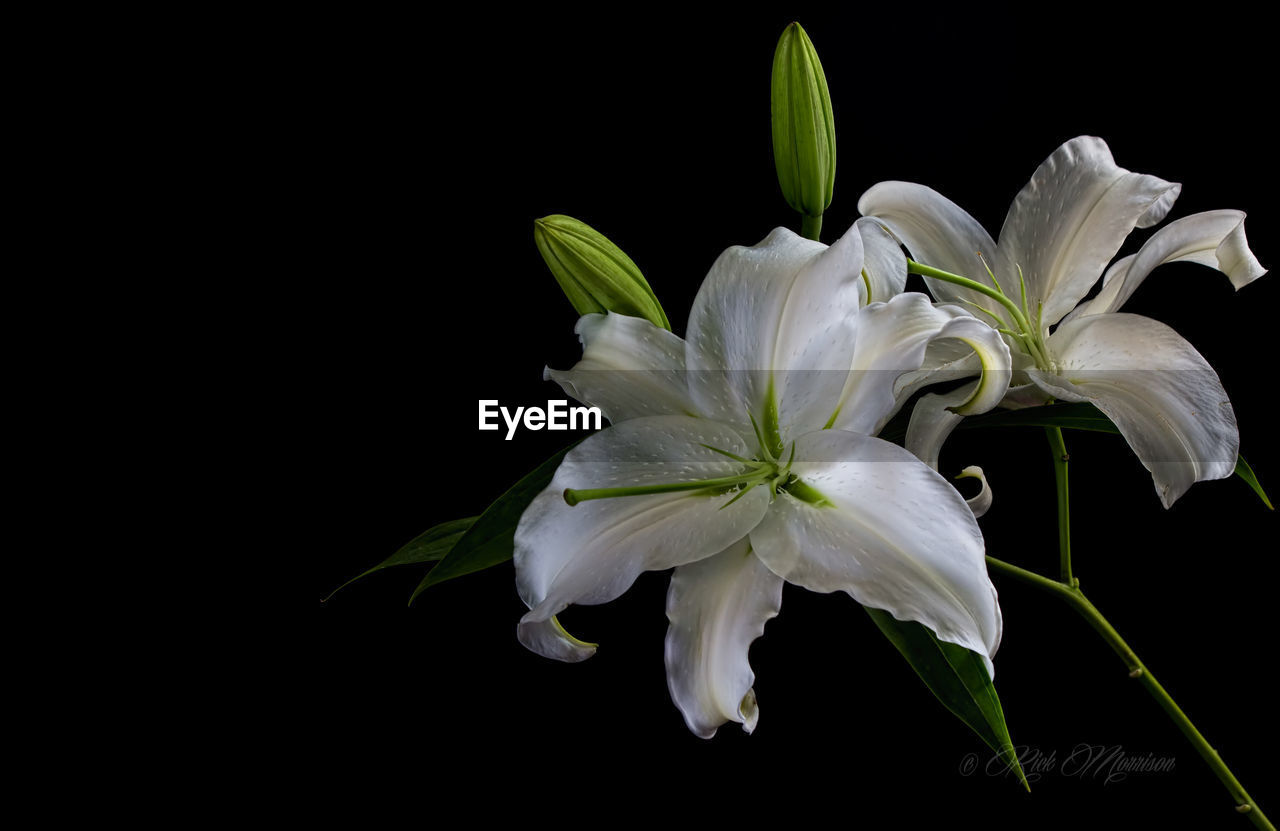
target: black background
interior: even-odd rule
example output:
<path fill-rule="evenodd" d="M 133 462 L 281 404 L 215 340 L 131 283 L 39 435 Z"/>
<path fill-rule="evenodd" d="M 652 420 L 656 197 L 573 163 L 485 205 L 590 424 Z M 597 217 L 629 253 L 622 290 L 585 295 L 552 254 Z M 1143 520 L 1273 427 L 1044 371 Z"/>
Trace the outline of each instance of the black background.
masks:
<path fill-rule="evenodd" d="M 314 327 L 298 353 L 318 355 L 325 377 L 315 451 L 326 476 L 310 522 L 321 533 L 302 593 L 318 653 L 307 682 L 318 809 L 371 821 L 406 807 L 426 820 L 451 805 L 475 821 L 512 815 L 584 827 L 623 819 L 763 821 L 774 808 L 790 823 L 835 820 L 870 827 L 984 823 L 990 827 L 1119 826 L 1135 819 L 1187 828 L 1248 828 L 1210 772 L 1105 645 L 1065 605 L 997 576 L 1006 628 L 996 678 L 1014 741 L 1061 760 L 1082 742 L 1177 759 L 1172 773 L 1136 774 L 1119 783 L 1046 771 L 1026 794 L 1012 780 L 959 772 L 966 753 L 989 755 L 980 741 L 935 701 L 851 599 L 786 587 L 781 614 L 751 650 L 762 719 L 754 736 L 727 724 L 711 742 L 692 737 L 668 696 L 663 665 L 665 573 L 647 573 L 617 602 L 567 612 L 569 629 L 603 645 L 590 662 L 565 666 L 525 652 L 514 637 L 521 606 L 509 565 L 437 587 L 405 608 L 420 571 L 396 569 L 353 585 L 322 606 L 317 599 L 437 521 L 473 514 L 572 437 L 521 431 L 513 441 L 475 429 L 477 398 L 524 406 L 563 396 L 540 372 L 576 361 L 575 317 L 532 245 L 532 220 L 550 213 L 570 213 L 607 234 L 642 267 L 680 334 L 703 275 L 723 247 L 759 242 L 775 225 L 799 226 L 777 189 L 770 142 L 769 75 L 776 38 L 792 18 L 804 23 L 824 62 L 834 105 L 839 150 L 836 189 L 822 237 L 829 243 L 855 220 L 857 196 L 885 178 L 923 182 L 950 196 L 995 234 L 1012 199 L 1042 159 L 1075 134 L 1103 136 L 1121 166 L 1184 183 L 1171 219 L 1218 207 L 1246 210 L 1252 249 L 1267 267 L 1280 261 L 1273 136 L 1260 123 L 1274 96 L 1266 25 L 1239 17 L 1202 24 L 1082 8 L 1053 17 L 1009 10 L 941 13 L 911 3 L 831 14 L 781 8 L 776 15 L 545 8 L 531 13 L 457 12 L 433 18 L 335 18 L 297 30 L 306 56 L 290 72 L 320 103 L 306 150 L 320 148 L 307 195 L 322 217 L 312 238 Z M 1199 484 L 1165 512 L 1146 473 L 1118 437 L 1071 433 L 1075 565 L 1083 585 L 1273 816 L 1280 813 L 1272 690 L 1276 520 L 1238 479 Z M 1160 269 L 1125 308 L 1171 324 L 1216 367 L 1236 409 L 1244 453 L 1275 492 L 1280 461 L 1272 435 L 1274 274 L 1235 294 L 1225 277 L 1190 264 Z M 995 488 L 996 505 L 982 521 L 990 554 L 1051 574 L 1057 561 L 1052 472 L 1043 433 L 1030 429 L 960 434 L 943 451 L 944 473 L 980 462 Z"/>

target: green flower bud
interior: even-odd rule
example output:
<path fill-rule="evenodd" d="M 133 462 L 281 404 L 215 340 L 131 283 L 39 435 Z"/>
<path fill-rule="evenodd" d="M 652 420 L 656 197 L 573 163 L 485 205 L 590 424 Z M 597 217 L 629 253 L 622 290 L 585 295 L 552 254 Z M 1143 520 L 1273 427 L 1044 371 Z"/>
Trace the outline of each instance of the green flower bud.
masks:
<path fill-rule="evenodd" d="M 791 207 L 809 219 L 820 218 L 832 201 L 835 176 L 835 137 L 833 113 L 826 79 L 814 46 L 801 26 L 793 22 L 784 31 L 778 43 L 773 62 L 771 90 L 773 147 L 778 177 L 784 196 Z M 812 224 L 806 220 L 806 230 Z"/>
<path fill-rule="evenodd" d="M 544 260 L 575 309 L 581 314 L 613 312 L 647 319 L 658 326 L 670 330 L 670 323 L 658 300 L 637 266 L 623 251 L 601 234 L 583 222 L 564 215 L 552 215 L 535 220 L 535 242 Z"/>

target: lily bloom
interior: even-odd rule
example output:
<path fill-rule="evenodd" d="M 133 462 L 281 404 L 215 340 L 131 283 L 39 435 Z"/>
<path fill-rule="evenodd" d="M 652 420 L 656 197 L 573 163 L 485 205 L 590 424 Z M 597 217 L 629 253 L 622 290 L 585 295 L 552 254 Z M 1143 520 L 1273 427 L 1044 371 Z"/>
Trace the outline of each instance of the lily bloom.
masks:
<path fill-rule="evenodd" d="M 708 739 L 726 721 L 740 722 L 749 733 L 759 718 L 747 649 L 780 607 L 784 580 L 818 592 L 845 591 L 860 603 L 927 626 L 941 639 L 979 652 L 990 666 L 1001 636 L 1001 611 L 985 566 L 983 539 L 969 506 L 947 481 L 903 448 L 872 437 L 901 403 L 893 388 L 901 373 L 919 368 L 930 343 L 950 339 L 979 355 L 991 378 L 960 408 L 979 413 L 999 401 L 1009 378 L 1009 351 L 997 333 L 957 308 L 935 307 L 924 294 L 899 294 L 906 277 L 906 262 L 896 242 L 873 223 L 862 223 L 829 248 L 778 228 L 756 247 L 731 247 L 720 256 L 697 293 L 685 340 L 640 318 L 615 314 L 583 316 L 576 327 L 584 345 L 583 360 L 568 372 L 547 371 L 573 396 L 602 410 L 613 424 L 569 451 L 548 487 L 532 501 L 516 529 L 514 558 L 520 595 L 529 608 L 517 627 L 522 644 L 544 656 L 572 662 L 590 657 L 597 647 L 569 635 L 555 617 L 572 604 L 603 604 L 621 595 L 643 571 L 674 568 L 667 603 L 666 662 L 670 692 L 692 732 Z"/>
<path fill-rule="evenodd" d="M 1014 408 L 1055 400 L 1092 403 L 1113 421 L 1153 477 L 1158 496 L 1167 509 L 1195 482 L 1228 477 L 1235 468 L 1240 440 L 1232 407 L 1216 373 L 1194 347 L 1164 323 L 1117 310 L 1157 265 L 1178 261 L 1195 261 L 1225 273 L 1237 290 L 1266 273 L 1248 247 L 1242 211 L 1202 212 L 1171 223 L 1151 236 L 1138 252 L 1107 267 L 1131 231 L 1156 225 L 1168 214 L 1182 186 L 1118 167 L 1103 140 L 1083 136 L 1064 143 L 1039 168 L 1011 205 L 997 244 L 973 217 L 933 189 L 909 182 L 883 182 L 872 187 L 859 199 L 859 212 L 880 222 L 927 268 L 917 268 L 939 301 L 964 304 L 1005 337 L 1013 351 L 1014 379 L 1003 406 Z M 935 468 L 941 444 L 964 416 L 954 406 L 973 393 L 969 386 L 950 394 L 924 396 L 913 411 L 906 445 Z M 963 376 L 972 360 L 934 350 L 916 381 L 938 372 Z M 1101 276 L 1103 285 L 1096 297 L 1082 302 Z"/>

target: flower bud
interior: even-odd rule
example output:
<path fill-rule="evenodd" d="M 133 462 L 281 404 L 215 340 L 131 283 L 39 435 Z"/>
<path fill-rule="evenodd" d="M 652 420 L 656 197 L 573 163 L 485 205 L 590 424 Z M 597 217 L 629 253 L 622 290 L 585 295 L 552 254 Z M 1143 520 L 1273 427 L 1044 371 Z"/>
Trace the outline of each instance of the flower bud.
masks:
<path fill-rule="evenodd" d="M 833 113 L 825 75 L 813 44 L 801 26 L 793 22 L 784 31 L 778 43 L 773 62 L 771 91 L 773 147 L 778 177 L 784 196 L 793 209 L 810 218 L 820 218 L 832 200 L 835 175 L 835 137 Z"/>
<path fill-rule="evenodd" d="M 629 257 L 608 239 L 585 223 L 565 215 L 551 215 L 535 220 L 535 243 L 561 288 L 579 314 L 613 312 L 647 319 L 658 326 L 670 330 L 670 324 L 658 300 L 637 266 Z"/>

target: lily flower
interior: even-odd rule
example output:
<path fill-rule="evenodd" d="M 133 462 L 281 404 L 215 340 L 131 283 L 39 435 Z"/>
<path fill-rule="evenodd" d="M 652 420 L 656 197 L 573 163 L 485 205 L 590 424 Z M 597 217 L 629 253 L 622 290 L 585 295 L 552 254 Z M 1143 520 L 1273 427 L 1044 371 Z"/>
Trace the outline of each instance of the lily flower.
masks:
<path fill-rule="evenodd" d="M 901 402 L 893 390 L 899 374 L 919 368 L 930 342 L 956 338 L 991 371 L 991 380 L 961 408 L 979 412 L 999 402 L 1009 375 L 1009 349 L 995 332 L 957 308 L 935 307 L 923 293 L 899 294 L 907 274 L 899 245 L 873 223 L 862 223 L 829 248 L 778 228 L 756 247 L 732 247 L 719 256 L 695 298 L 686 340 L 643 319 L 616 314 L 583 316 L 576 327 L 585 347 L 582 361 L 569 371 L 547 373 L 576 398 L 601 408 L 613 424 L 568 452 L 549 485 L 527 508 L 516 530 L 514 555 L 519 593 L 529 608 L 517 627 L 521 643 L 541 655 L 566 661 L 586 660 L 597 648 L 569 634 L 555 617 L 572 604 L 601 604 L 620 596 L 643 571 L 674 568 L 667 603 L 666 662 L 670 692 L 692 732 L 707 739 L 727 720 L 752 731 L 758 718 L 747 648 L 779 610 L 784 580 L 818 592 L 845 591 L 860 603 L 930 627 L 939 638 L 983 654 L 989 669 L 1002 632 L 996 592 L 987 574 L 982 537 L 969 506 L 948 482 L 904 449 L 872 436 Z"/>
<path fill-rule="evenodd" d="M 885 182 L 873 186 L 859 199 L 859 212 L 883 224 L 925 267 L 913 266 L 941 302 L 964 304 L 1002 334 L 1013 350 L 1015 375 L 1003 406 L 1014 408 L 1056 401 L 1091 402 L 1113 421 L 1150 473 L 1163 506 L 1170 507 L 1193 483 L 1232 475 L 1240 442 L 1232 407 L 1216 373 L 1195 348 L 1167 325 L 1146 317 L 1117 311 L 1157 265 L 1178 261 L 1198 262 L 1225 273 L 1237 290 L 1266 273 L 1248 247 L 1240 211 L 1202 212 L 1171 223 L 1151 236 L 1137 253 L 1107 266 L 1132 230 L 1154 226 L 1166 217 L 1182 186 L 1117 167 L 1104 140 L 1080 136 L 1062 145 L 1038 169 L 1010 207 L 997 244 L 973 217 L 932 189 L 913 183 Z M 968 386 L 948 395 L 924 395 L 913 411 L 906 445 L 935 468 L 941 444 L 964 415 L 953 407 L 972 393 Z M 922 371 L 906 381 L 916 384 L 941 372 L 956 378 L 972 372 L 971 360 L 934 350 Z M 1095 298 L 1082 302 L 1101 276 L 1103 285 Z"/>

